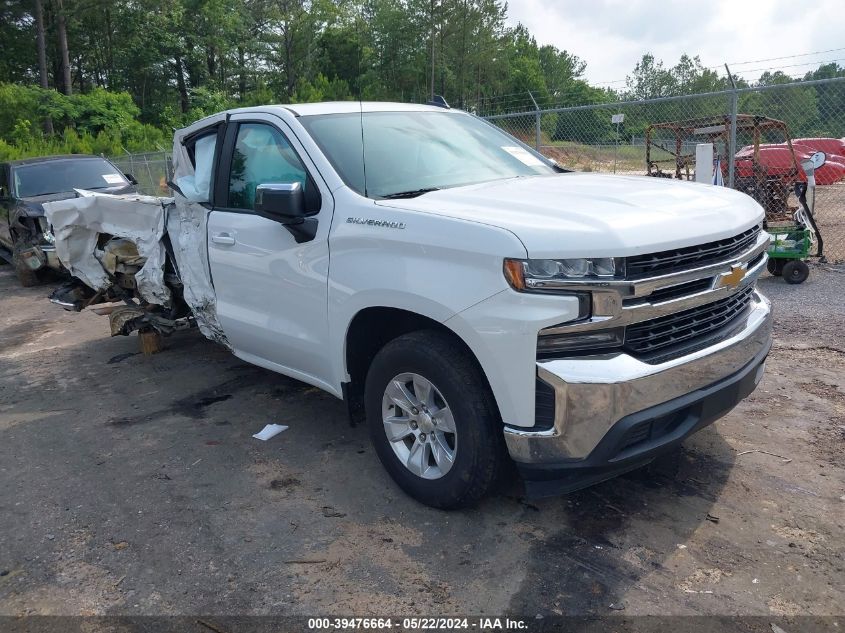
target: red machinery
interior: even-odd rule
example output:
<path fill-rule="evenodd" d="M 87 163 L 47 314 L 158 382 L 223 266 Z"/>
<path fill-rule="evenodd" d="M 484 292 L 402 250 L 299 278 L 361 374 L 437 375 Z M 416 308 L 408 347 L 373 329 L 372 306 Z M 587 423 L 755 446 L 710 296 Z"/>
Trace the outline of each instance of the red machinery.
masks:
<path fill-rule="evenodd" d="M 845 178 L 845 159 L 841 154 L 845 149 L 845 142 L 838 139 L 800 139 L 800 143 L 791 140 L 787 126 L 784 122 L 762 116 L 741 114 L 736 116 L 736 131 L 739 138 L 751 138 L 752 142 L 736 153 L 734 187 L 749 194 L 761 203 L 770 218 L 788 216 L 792 210 L 786 200 L 797 182 L 806 182 L 806 175 L 800 164 L 816 151 L 824 151 L 828 157 L 827 162 L 815 172 L 816 184 L 821 185 L 833 184 Z M 718 155 L 727 158 L 731 126 L 730 114 L 682 121 L 653 124 L 646 129 L 646 158 L 648 175 L 691 180 L 691 169 L 695 164 L 695 153 L 688 151 L 691 143 L 713 143 Z M 653 148 L 660 148 L 672 157 L 664 160 L 653 159 Z M 674 163 L 674 173 L 663 171 L 660 163 Z M 669 132 L 670 140 L 654 140 L 660 131 Z M 727 160 L 722 161 L 722 171 L 727 181 Z M 762 141 L 782 139 L 782 143 L 771 143 Z"/>
<path fill-rule="evenodd" d="M 806 175 L 800 165 L 817 151 L 821 151 L 794 140 L 792 144 L 792 150 L 785 144 L 760 144 L 756 161 L 758 161 L 769 177 L 789 177 L 793 172 L 794 163 L 798 162 L 798 169 L 797 180 L 806 181 Z M 816 181 L 819 186 L 835 184 L 845 177 L 845 157 L 825 152 L 827 159 L 824 165 L 815 172 Z M 754 146 L 745 146 L 735 155 L 737 176 L 748 177 L 753 174 L 754 154 Z"/>

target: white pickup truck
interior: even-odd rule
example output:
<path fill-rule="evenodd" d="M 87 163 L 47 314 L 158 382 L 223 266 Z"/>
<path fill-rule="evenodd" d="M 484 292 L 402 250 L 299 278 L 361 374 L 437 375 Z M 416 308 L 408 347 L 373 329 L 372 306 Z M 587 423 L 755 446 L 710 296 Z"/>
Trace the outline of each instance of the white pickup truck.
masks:
<path fill-rule="evenodd" d="M 531 495 L 568 492 L 640 466 L 728 412 L 758 384 L 771 343 L 770 304 L 754 287 L 766 264 L 769 236 L 762 229 L 763 209 L 748 196 L 723 188 L 650 178 L 570 173 L 492 125 L 470 114 L 438 106 L 347 102 L 237 109 L 207 118 L 175 133 L 173 199 L 88 195 L 47 205 L 60 259 L 82 283 L 58 289 L 52 300 L 74 310 L 101 301 L 124 301 L 111 315 L 113 334 L 150 329 L 166 333 L 192 323 L 243 360 L 309 383 L 347 401 L 352 418 L 365 418 L 377 455 L 398 485 L 420 502 L 443 508 L 461 508 L 489 491 L 508 456 L 516 463 Z"/>

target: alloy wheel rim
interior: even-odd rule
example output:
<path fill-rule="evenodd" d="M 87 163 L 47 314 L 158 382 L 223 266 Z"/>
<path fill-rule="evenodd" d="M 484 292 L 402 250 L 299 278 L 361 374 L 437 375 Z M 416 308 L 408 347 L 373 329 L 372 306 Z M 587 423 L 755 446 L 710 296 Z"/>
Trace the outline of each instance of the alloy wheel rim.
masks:
<path fill-rule="evenodd" d="M 446 475 L 453 466 L 457 449 L 457 433 L 451 409 L 442 394 L 432 382 L 417 373 L 404 372 L 394 377 L 385 387 L 382 404 L 382 415 L 385 433 L 393 452 L 406 469 L 422 479 L 438 479 Z"/>

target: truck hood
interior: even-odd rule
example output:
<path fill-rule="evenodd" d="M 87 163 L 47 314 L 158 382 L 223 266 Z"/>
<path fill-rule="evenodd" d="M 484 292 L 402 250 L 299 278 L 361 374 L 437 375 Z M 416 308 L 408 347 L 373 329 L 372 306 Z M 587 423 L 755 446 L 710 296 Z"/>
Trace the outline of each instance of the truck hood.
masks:
<path fill-rule="evenodd" d="M 514 233 L 523 243 L 530 258 L 618 257 L 642 254 L 704 243 L 736 235 L 763 220 L 763 208 L 749 196 L 724 187 L 640 176 L 619 176 L 578 173 L 568 173 L 552 176 L 524 177 L 434 191 L 412 199 L 380 200 L 377 205 L 412 211 L 430 213 L 496 226 Z"/>
<path fill-rule="evenodd" d="M 76 198 L 79 197 L 75 190 L 64 192 L 60 192 L 34 196 L 25 197 L 18 199 L 17 203 L 22 215 L 29 217 L 40 217 L 45 215 L 43 204 L 49 202 Z M 98 193 L 118 194 L 129 193 L 134 193 L 136 189 L 135 185 L 121 185 L 113 187 L 106 187 L 95 190 Z"/>

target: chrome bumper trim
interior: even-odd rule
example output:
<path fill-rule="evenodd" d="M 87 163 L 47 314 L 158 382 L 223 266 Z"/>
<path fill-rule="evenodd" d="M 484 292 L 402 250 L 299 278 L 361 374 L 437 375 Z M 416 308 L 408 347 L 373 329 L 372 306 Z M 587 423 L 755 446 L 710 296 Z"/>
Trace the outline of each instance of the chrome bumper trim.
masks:
<path fill-rule="evenodd" d="M 770 302 L 755 291 L 745 326 L 740 332 L 711 346 L 661 364 L 647 364 L 625 353 L 617 353 L 598 356 L 541 361 L 537 363 L 539 377 L 552 386 L 555 392 L 555 419 L 552 428 L 541 431 L 505 427 L 505 438 L 511 456 L 517 462 L 535 464 L 549 464 L 586 458 L 614 424 L 626 416 L 706 387 L 738 371 L 767 349 L 770 344 L 772 324 Z"/>
<path fill-rule="evenodd" d="M 51 245 L 40 245 L 40 247 L 45 256 L 47 261 L 46 266 L 54 270 L 61 271 L 63 267 L 57 254 L 55 246 Z"/>

